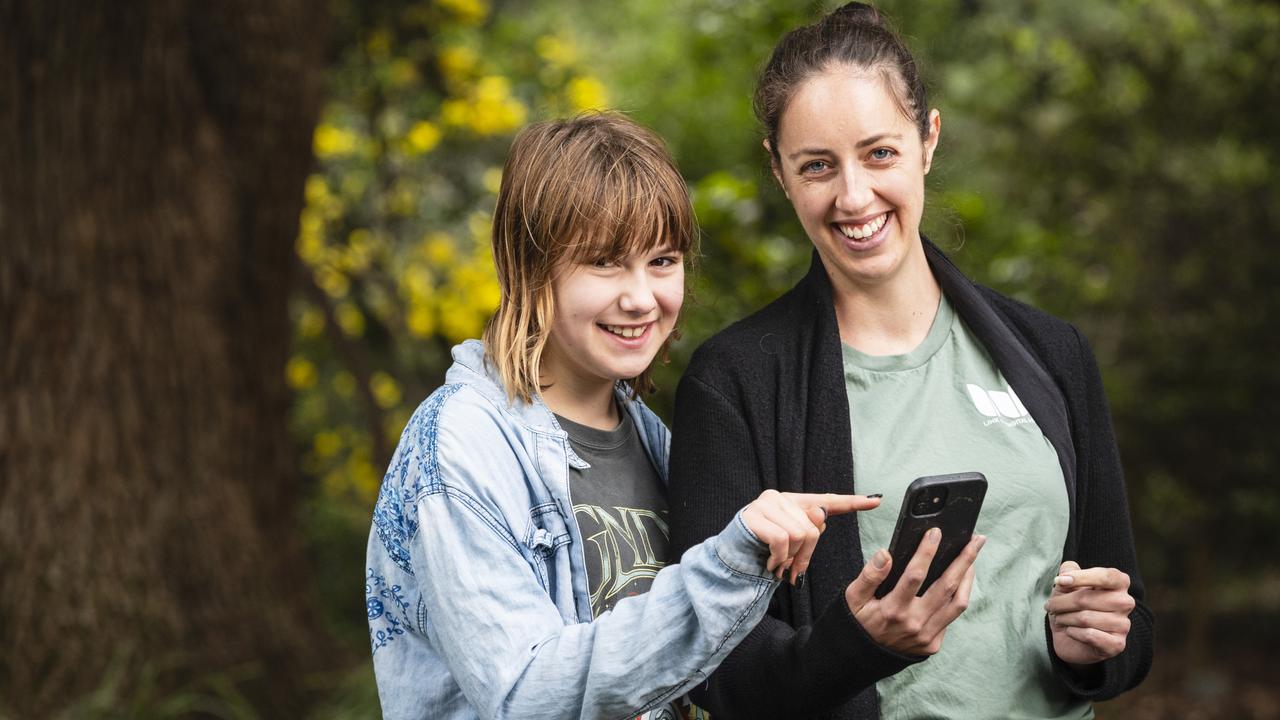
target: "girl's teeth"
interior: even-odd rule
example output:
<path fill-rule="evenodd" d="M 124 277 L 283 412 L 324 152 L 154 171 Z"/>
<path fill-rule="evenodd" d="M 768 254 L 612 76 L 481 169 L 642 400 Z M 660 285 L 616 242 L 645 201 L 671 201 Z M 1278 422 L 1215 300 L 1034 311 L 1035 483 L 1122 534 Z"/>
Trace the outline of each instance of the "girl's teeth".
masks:
<path fill-rule="evenodd" d="M 605 329 L 612 333 L 619 335 L 625 338 L 633 338 L 638 337 L 643 334 L 645 327 L 627 327 L 608 325 L 604 325 Z"/>

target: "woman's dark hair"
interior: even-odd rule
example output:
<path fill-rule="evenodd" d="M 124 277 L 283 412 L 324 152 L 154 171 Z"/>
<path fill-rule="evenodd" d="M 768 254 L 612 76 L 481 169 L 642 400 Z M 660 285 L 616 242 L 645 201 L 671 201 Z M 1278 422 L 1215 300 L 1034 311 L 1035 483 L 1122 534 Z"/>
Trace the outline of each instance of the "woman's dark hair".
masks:
<path fill-rule="evenodd" d="M 880 72 L 888 88 L 904 115 L 913 120 L 923 140 L 929 136 L 928 109 L 924 87 L 914 59 L 898 35 L 875 8 L 861 2 L 850 2 L 827 15 L 814 24 L 792 30 L 779 41 L 757 82 L 754 99 L 754 109 L 763 126 L 775 161 L 779 160 L 778 135 L 781 118 L 797 88 L 806 80 L 832 66 L 846 65 L 870 72 Z"/>

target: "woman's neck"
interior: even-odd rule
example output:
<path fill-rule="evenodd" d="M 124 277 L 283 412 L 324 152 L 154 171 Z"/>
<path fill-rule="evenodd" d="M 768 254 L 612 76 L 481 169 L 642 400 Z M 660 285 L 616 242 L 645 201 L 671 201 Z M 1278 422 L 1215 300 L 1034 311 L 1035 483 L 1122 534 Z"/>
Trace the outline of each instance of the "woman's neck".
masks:
<path fill-rule="evenodd" d="M 871 286 L 833 285 L 836 314 L 842 341 L 860 352 L 873 356 L 900 355 L 910 352 L 924 340 L 931 327 L 941 299 L 941 290 L 921 252 L 914 261 L 908 264 L 892 277 Z"/>

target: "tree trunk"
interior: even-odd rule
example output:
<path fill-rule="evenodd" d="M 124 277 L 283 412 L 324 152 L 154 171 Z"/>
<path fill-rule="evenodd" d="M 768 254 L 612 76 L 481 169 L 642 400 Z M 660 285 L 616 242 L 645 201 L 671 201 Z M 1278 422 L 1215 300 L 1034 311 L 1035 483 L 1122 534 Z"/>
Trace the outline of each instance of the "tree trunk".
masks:
<path fill-rule="evenodd" d="M 160 672 L 162 688 L 232 671 L 262 679 L 249 693 L 269 711 L 289 708 L 300 696 L 300 674 L 314 664 L 318 640 L 295 518 L 298 482 L 287 425 L 288 400 L 282 377 L 290 336 L 287 308 L 294 239 L 320 96 L 323 4 L 298 0 L 120 4 L 33 0 L 0 0 L 0 704 L 22 717 L 43 716 L 102 684 L 105 672 Z"/>

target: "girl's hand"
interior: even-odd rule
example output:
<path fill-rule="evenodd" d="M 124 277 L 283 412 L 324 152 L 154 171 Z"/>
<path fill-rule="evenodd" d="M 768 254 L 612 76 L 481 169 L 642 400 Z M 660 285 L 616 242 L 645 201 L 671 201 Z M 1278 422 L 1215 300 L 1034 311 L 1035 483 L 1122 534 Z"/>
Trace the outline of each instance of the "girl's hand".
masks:
<path fill-rule="evenodd" d="M 1060 659 L 1074 666 L 1090 665 L 1120 654 L 1125 648 L 1130 625 L 1129 614 L 1137 604 L 1128 591 L 1131 578 L 1117 569 L 1096 567 L 1082 570 L 1073 560 L 1062 563 L 1050 598 L 1044 606 L 1048 614 L 1054 649 Z"/>
<path fill-rule="evenodd" d="M 846 588 L 845 595 L 849 609 L 867 632 L 879 645 L 905 654 L 932 655 L 940 650 L 947 626 L 964 612 L 967 607 L 975 576 L 974 562 L 986 538 L 976 534 L 953 562 L 922 596 L 916 597 L 939 545 L 941 530 L 934 528 L 926 533 L 910 562 L 893 589 L 879 600 L 874 597 L 875 590 L 888 575 L 893 560 L 886 550 L 878 550 L 856 579 Z"/>
<path fill-rule="evenodd" d="M 773 490 L 766 490 L 742 511 L 742 519 L 754 535 L 770 547 L 770 555 L 765 568 L 780 578 L 790 569 L 790 582 L 794 585 L 797 578 L 807 570 L 816 544 L 829 516 L 878 507 L 880 500 L 859 495 L 784 493 Z"/>

